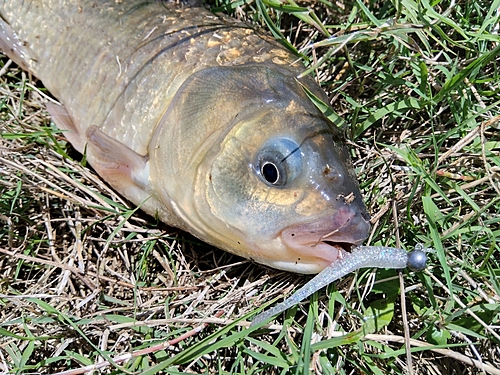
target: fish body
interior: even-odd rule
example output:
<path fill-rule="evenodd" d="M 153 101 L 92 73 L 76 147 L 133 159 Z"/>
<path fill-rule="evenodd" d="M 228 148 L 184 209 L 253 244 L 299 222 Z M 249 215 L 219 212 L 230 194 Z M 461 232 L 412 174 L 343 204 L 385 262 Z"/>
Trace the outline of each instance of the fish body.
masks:
<path fill-rule="evenodd" d="M 40 79 L 62 105 L 47 104 L 53 119 L 76 149 L 86 155 L 88 161 L 103 179 L 132 202 L 168 224 L 183 229 L 220 248 L 273 267 L 299 273 L 316 273 L 340 258 L 339 246 L 359 244 L 368 236 L 369 222 L 342 134 L 309 100 L 304 87 L 326 102 L 327 98 L 311 77 L 296 78 L 304 69 L 293 55 L 269 37 L 240 22 L 213 14 L 201 7 L 185 7 L 157 1 L 132 0 L 126 1 L 0 0 L 0 49 L 19 65 Z"/>

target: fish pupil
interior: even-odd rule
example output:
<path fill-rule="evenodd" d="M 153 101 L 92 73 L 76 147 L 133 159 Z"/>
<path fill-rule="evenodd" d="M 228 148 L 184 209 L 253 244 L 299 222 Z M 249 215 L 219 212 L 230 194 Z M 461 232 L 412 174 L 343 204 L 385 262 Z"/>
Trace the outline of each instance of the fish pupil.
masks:
<path fill-rule="evenodd" d="M 272 184 L 276 184 L 278 182 L 279 178 L 279 171 L 276 165 L 270 162 L 267 162 L 263 164 L 261 168 L 261 172 L 262 176 L 266 179 L 266 181 Z"/>

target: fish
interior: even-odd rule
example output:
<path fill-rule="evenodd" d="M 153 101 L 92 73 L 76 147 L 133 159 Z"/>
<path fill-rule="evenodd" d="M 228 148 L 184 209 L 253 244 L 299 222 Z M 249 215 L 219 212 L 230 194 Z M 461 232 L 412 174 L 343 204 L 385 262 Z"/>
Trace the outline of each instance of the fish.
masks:
<path fill-rule="evenodd" d="M 326 104 L 330 100 L 311 76 L 299 77 L 305 68 L 296 56 L 263 31 L 227 16 L 214 14 L 202 6 L 177 4 L 163 1 L 69 0 L 2 0 L 0 8 L 0 49 L 20 67 L 39 79 L 60 104 L 46 103 L 53 121 L 76 150 L 85 155 L 87 161 L 102 179 L 133 204 L 169 225 L 187 231 L 207 243 L 258 263 L 286 271 L 306 274 L 317 273 L 341 259 L 346 250 L 363 243 L 370 231 L 370 218 L 363 200 L 342 129 L 333 124 L 310 99 L 310 93 Z"/>

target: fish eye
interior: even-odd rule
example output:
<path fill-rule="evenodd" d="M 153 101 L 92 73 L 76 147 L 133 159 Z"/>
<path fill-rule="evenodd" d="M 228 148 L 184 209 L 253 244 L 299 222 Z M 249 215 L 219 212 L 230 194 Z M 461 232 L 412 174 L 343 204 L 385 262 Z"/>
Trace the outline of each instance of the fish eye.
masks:
<path fill-rule="evenodd" d="M 280 174 L 278 168 L 274 163 L 267 161 L 261 166 L 261 174 L 267 182 L 274 185 L 278 182 L 280 178 Z"/>
<path fill-rule="evenodd" d="M 275 139 L 265 144 L 258 154 L 256 162 L 256 172 L 263 182 L 272 187 L 281 187 L 292 181 L 300 172 L 302 165 L 302 155 L 298 145 L 295 142 L 288 139 Z"/>

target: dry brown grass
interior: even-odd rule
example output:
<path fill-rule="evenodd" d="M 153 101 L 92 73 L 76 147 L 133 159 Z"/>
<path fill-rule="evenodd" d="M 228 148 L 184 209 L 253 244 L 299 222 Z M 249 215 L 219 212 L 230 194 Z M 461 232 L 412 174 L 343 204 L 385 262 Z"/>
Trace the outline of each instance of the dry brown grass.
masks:
<path fill-rule="evenodd" d="M 82 367 L 179 337 L 204 323 L 212 323 L 203 332 L 130 361 L 125 368 L 106 366 L 108 372 L 141 372 L 201 347 L 200 351 L 152 373 L 204 372 L 209 373 L 306 373 L 305 368 L 321 373 L 360 373 L 378 370 L 387 373 L 458 374 L 485 373 L 500 374 L 499 329 L 500 304 L 498 235 L 499 211 L 499 165 L 480 145 L 500 141 L 494 111 L 486 111 L 477 116 L 477 124 L 450 135 L 455 114 L 451 102 L 434 106 L 434 111 L 409 110 L 394 121 L 390 113 L 360 136 L 352 148 L 374 227 L 371 242 L 395 244 L 400 238 L 408 247 L 417 242 L 436 241 L 422 198 L 428 196 L 448 219 L 435 219 L 441 227 L 435 229 L 446 250 L 444 263 L 434 254 L 430 267 L 423 275 L 408 274 L 400 297 L 395 273 L 363 271 L 318 294 L 296 311 L 291 311 L 269 331 L 245 332 L 247 314 L 288 293 L 309 279 L 259 266 L 206 245 L 191 236 L 164 225 L 134 209 L 87 168 L 51 124 L 43 103 L 50 98 L 39 83 L 2 57 L 0 79 L 0 306 L 0 373 L 53 372 Z M 375 106 L 390 97 L 376 90 L 382 67 L 348 82 L 345 61 L 341 60 L 321 67 L 318 73 L 333 98 L 336 110 L 354 122 L 352 106 L 341 92 L 347 92 L 365 106 Z M 388 325 L 371 332 L 364 323 L 380 299 L 394 304 Z M 318 37 L 319 32 L 301 22 L 299 29 L 310 31 L 293 42 L 302 46 Z M 309 342 L 316 346 L 309 361 L 291 363 Z M 404 144 L 417 151 L 415 159 L 383 144 L 404 150 Z M 213 338 L 211 346 L 227 339 L 229 344 L 203 350 L 203 340 Z M 404 355 L 404 341 L 412 348 L 425 346 L 425 351 L 414 350 L 411 359 Z M 361 61 L 366 48 L 359 44 L 351 52 Z M 264 353 L 270 359 L 268 365 L 254 353 Z M 272 358 L 272 347 L 283 354 L 283 358 Z M 429 181 L 419 175 L 419 168 L 429 173 Z M 428 191 L 433 182 L 444 192 Z M 287 371 L 274 364 L 291 362 Z M 436 148 L 429 139 L 441 136 Z M 498 104 L 498 94 L 486 105 Z M 382 54 L 383 43 L 372 49 Z M 474 100 L 473 91 L 461 90 Z M 333 17 L 326 11 L 325 24 Z M 338 86 L 338 80 L 346 80 L 346 86 Z M 410 88 L 400 94 L 412 96 Z M 305 322 L 314 315 L 316 323 Z M 343 335 L 351 331 L 353 340 Z M 442 78 L 434 71 L 436 81 Z"/>
<path fill-rule="evenodd" d="M 134 210 L 90 169 L 83 167 L 60 134 L 52 138 L 53 129 L 45 133 L 44 128 L 52 125 L 43 103 L 48 98 L 35 87 L 40 84 L 12 65 L 1 77 L 1 92 L 4 109 L 0 126 L 4 138 L 0 138 L 0 191 L 5 199 L 2 203 L 6 206 L 0 219 L 5 229 L 0 240 L 1 301 L 0 322 L 11 322 L 6 326 L 12 334 L 24 335 L 27 328 L 34 336 L 51 336 L 31 361 L 46 359 L 47 354 L 57 356 L 66 349 L 84 355 L 95 350 L 89 341 L 101 349 L 119 353 L 131 351 L 133 346 L 144 339 L 141 330 L 132 329 L 130 324 L 107 320 L 106 316 L 112 314 L 150 321 L 149 326 L 160 326 L 161 336 L 170 337 L 222 309 L 227 317 L 239 316 L 252 309 L 255 302 L 259 305 L 259 290 L 267 279 L 265 269 L 254 266 L 249 262 L 203 244 L 194 238 L 173 228 L 169 228 Z M 68 330 L 59 317 L 44 309 L 35 300 L 47 303 L 69 319 L 88 319 L 91 324 L 80 327 L 82 332 Z M 4 336 L 0 340 L 0 348 L 6 372 L 9 367 L 5 363 L 10 353 L 8 348 L 17 348 L 21 353 L 28 343 Z M 294 277 L 280 272 L 280 286 L 290 286 Z M 61 156 L 55 149 L 60 148 L 73 154 L 77 160 Z"/>

